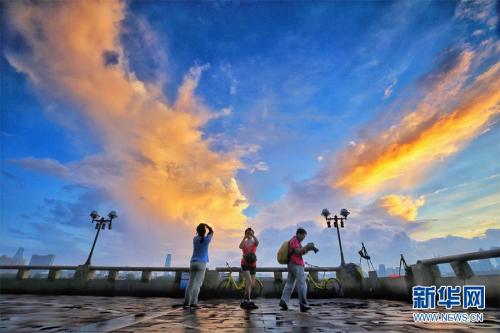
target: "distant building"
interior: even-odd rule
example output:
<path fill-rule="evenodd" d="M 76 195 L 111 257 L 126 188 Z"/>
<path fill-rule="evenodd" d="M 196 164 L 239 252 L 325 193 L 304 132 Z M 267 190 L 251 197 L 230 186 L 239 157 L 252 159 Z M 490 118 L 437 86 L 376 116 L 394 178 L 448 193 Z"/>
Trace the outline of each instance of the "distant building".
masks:
<path fill-rule="evenodd" d="M 494 261 L 496 268 L 496 269 L 500 269 L 500 258 L 496 257 L 498 258 L 492 258 L 493 262 Z M 500 249 L 500 247 L 491 247 L 490 250 Z"/>
<path fill-rule="evenodd" d="M 171 267 L 172 256 L 171 254 L 167 254 L 165 261 L 165 266 L 163 267 Z"/>
<path fill-rule="evenodd" d="M 0 265 L 24 265 L 25 261 L 23 257 L 24 252 L 24 248 L 20 247 L 16 252 L 13 257 L 12 257 L 5 255 L 0 256 Z M 3 270 L 0 274 L 3 275 L 12 275 L 17 273 L 17 271 L 15 270 Z"/>
<path fill-rule="evenodd" d="M 50 266 L 53 264 L 55 257 L 56 256 L 51 254 L 47 255 L 41 255 L 33 254 L 31 258 L 29 264 L 29 265 L 40 266 Z M 30 277 L 41 278 L 39 277 L 44 277 L 48 274 L 48 270 L 34 270 L 30 273 Z"/>
<path fill-rule="evenodd" d="M 485 272 L 494 270 L 494 268 L 489 259 L 481 259 L 483 260 L 471 261 L 469 263 L 471 267 L 474 272 Z"/>
<path fill-rule="evenodd" d="M 496 268 L 492 265 L 490 259 L 483 259 L 479 260 L 476 260 L 468 262 L 470 266 L 474 272 L 487 272 L 492 271 Z M 481 248 L 479 248 L 479 251 L 485 251 Z"/>
<path fill-rule="evenodd" d="M 0 258 L 0 265 L 23 265 L 25 264 L 25 260 L 23 256 L 24 252 L 24 248 L 20 247 L 16 252 L 13 257 L 10 257 L 6 255 L 2 255 Z"/>
<path fill-rule="evenodd" d="M 31 258 L 29 264 L 30 265 L 35 265 L 44 266 L 49 265 L 50 267 L 53 263 L 55 259 L 55 255 L 50 254 L 48 255 L 41 255 L 33 254 Z"/>
<path fill-rule="evenodd" d="M 378 268 L 378 272 L 377 272 L 379 277 L 383 277 L 387 276 L 386 269 L 386 268 L 384 264 L 379 264 Z"/>
<path fill-rule="evenodd" d="M 4 255 L 3 255 L 1 256 L 0 257 L 0 265 L 12 265 L 12 258 L 8 256 Z"/>
<path fill-rule="evenodd" d="M 24 264 L 25 262 L 23 254 L 24 254 L 24 248 L 22 247 L 20 247 L 16 252 L 12 259 L 15 263 L 16 264 Z"/>
<path fill-rule="evenodd" d="M 172 257 L 172 255 L 171 254 L 167 254 L 165 260 L 164 268 L 165 267 L 171 267 Z M 162 276 L 169 277 L 174 273 L 170 272 L 165 272 Z"/>

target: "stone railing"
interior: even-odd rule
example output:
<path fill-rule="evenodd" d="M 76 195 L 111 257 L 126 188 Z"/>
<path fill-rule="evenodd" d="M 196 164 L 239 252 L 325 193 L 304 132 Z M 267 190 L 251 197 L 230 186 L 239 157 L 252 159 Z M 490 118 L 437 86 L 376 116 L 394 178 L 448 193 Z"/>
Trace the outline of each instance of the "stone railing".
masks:
<path fill-rule="evenodd" d="M 442 277 L 438 265 L 443 264 L 450 264 L 450 265 L 458 279 L 463 280 L 474 278 L 476 275 L 467 261 L 496 258 L 500 257 L 500 249 L 491 249 L 493 250 L 480 251 L 461 254 L 427 259 L 417 261 L 416 265 L 411 265 L 410 268 L 415 284 L 422 284 L 426 285 L 433 284 Z"/>
<path fill-rule="evenodd" d="M 44 266 L 0 265 L 0 293 L 68 294 L 159 296 L 181 297 L 188 278 L 185 273 L 189 272 L 189 267 L 140 267 L 118 266 Z M 468 261 L 500 257 L 500 249 L 495 249 L 429 259 L 420 260 L 406 268 L 406 276 L 394 277 L 378 277 L 373 271 L 367 279 L 363 277 L 360 267 L 352 263 L 334 267 L 306 267 L 305 271 L 309 273 L 314 280 L 318 280 L 318 272 L 333 272 L 340 283 L 346 297 L 369 297 L 403 299 L 411 298 L 411 288 L 416 285 L 461 285 L 468 284 L 485 285 L 487 298 L 498 303 L 500 295 L 499 274 L 481 275 L 471 269 Z M 265 297 L 278 297 L 283 285 L 283 272 L 287 272 L 286 266 L 278 267 L 257 267 L 257 273 L 273 273 L 273 277 L 261 278 Z M 221 273 L 240 272 L 240 267 L 217 267 L 206 272 L 201 295 L 208 297 L 221 297 L 218 289 L 221 278 Z M 457 276 L 441 276 L 438 264 L 449 263 Z M 140 278 L 130 279 L 120 277 L 120 272 L 140 272 Z M 175 273 L 162 278 L 154 278 L 154 272 L 170 272 Z M 31 272 L 43 270 L 48 274 L 42 278 L 33 277 Z M 62 271 L 75 271 L 72 275 L 62 276 Z M 96 276 L 96 272 L 101 272 L 100 276 Z M 14 272 L 6 275 L 6 271 Z"/>
<path fill-rule="evenodd" d="M 488 259 L 493 258 L 500 257 L 500 249 L 493 249 L 491 250 L 481 251 L 461 254 L 427 259 L 417 261 L 417 265 L 422 265 L 426 267 L 431 270 L 432 274 L 440 276 L 440 273 L 435 269 L 437 269 L 436 265 L 449 263 L 457 277 L 461 279 L 468 279 L 474 276 L 474 272 L 467 261 L 475 260 Z"/>
<path fill-rule="evenodd" d="M 0 293 L 75 294 L 108 295 L 148 295 L 181 296 L 190 275 L 184 274 L 189 272 L 189 267 L 143 267 L 121 266 L 36 266 L 14 265 L 0 265 Z M 257 273 L 273 273 L 273 277 L 264 277 L 260 278 L 264 286 L 264 296 L 273 296 L 282 288 L 283 280 L 283 272 L 286 272 L 286 266 L 280 267 L 257 267 Z M 216 296 L 221 278 L 221 274 L 231 272 L 239 272 L 241 267 L 218 267 L 214 269 L 207 269 L 201 295 Z M 317 280 L 319 272 L 338 272 L 341 267 L 308 267 L 304 270 L 310 273 L 313 279 Z M 119 274 L 126 272 L 140 272 L 140 278 L 127 279 Z M 154 272 L 168 272 L 175 273 L 166 278 L 154 278 Z M 43 276 L 31 274 L 37 271 L 46 271 Z M 15 274 L 5 275 L 5 271 L 15 271 Z M 62 275 L 63 271 L 71 271 L 74 273 Z"/>
<path fill-rule="evenodd" d="M 41 270 L 48 271 L 47 280 L 53 280 L 60 279 L 61 273 L 63 271 L 75 271 L 73 278 L 83 278 L 87 280 L 94 278 L 96 271 L 107 271 L 107 281 L 116 281 L 118 278 L 119 272 L 141 272 L 141 282 L 149 282 L 152 278 L 152 272 L 189 272 L 189 267 L 144 267 L 122 266 L 87 266 L 83 265 L 79 266 L 67 266 L 45 265 L 0 265 L 0 270 L 17 270 L 16 279 L 19 280 L 24 280 L 30 278 L 31 271 Z"/>
<path fill-rule="evenodd" d="M 475 272 L 470 266 L 468 262 L 472 260 L 476 260 L 496 258 L 500 257 L 500 249 L 492 249 L 494 250 L 481 251 L 441 257 L 419 260 L 414 264 L 409 266 L 406 270 L 406 276 L 397 279 L 391 278 L 379 278 L 376 282 L 380 288 L 378 288 L 378 292 L 383 293 L 390 289 L 394 295 L 397 289 L 400 296 L 405 294 L 409 297 L 412 293 L 412 287 L 418 285 L 433 285 L 438 286 L 449 285 L 453 286 L 464 285 L 484 285 L 486 289 L 486 297 L 489 304 L 500 305 L 500 285 L 498 282 L 500 279 L 500 274 L 480 274 L 480 272 Z M 442 276 L 439 265 L 449 263 L 456 276 Z M 372 283 L 371 285 L 377 293 L 377 286 Z"/>

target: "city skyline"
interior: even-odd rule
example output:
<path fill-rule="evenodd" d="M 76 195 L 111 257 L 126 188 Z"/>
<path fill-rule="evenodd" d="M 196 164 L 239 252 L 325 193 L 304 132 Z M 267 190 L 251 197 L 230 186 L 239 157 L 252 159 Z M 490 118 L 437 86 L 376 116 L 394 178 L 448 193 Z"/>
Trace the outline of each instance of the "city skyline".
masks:
<path fill-rule="evenodd" d="M 275 266 L 275 254 L 282 241 L 290 238 L 298 226 L 303 226 L 321 251 L 307 260 L 320 265 L 339 264 L 337 236 L 320 215 L 324 207 L 336 214 L 344 207 L 352 211 L 341 232 L 347 262 L 358 262 L 357 252 L 364 241 L 375 265 L 397 266 L 401 252 L 409 261 L 496 246 L 500 237 L 500 90 L 500 31 L 495 1 L 421 2 L 376 2 L 274 3 L 86 2 L 75 1 L 58 3 L 3 3 L 1 64 L 1 253 L 12 253 L 21 245 L 31 253 L 54 253 L 56 264 L 82 264 L 88 254 L 95 232 L 89 214 L 93 209 L 104 215 L 116 209 L 119 217 L 113 222 L 113 229 L 100 234 L 92 263 L 164 266 L 166 253 L 172 253 L 172 266 L 187 266 L 195 225 L 204 221 L 215 228 L 209 265 L 237 264 L 241 256 L 238 246 L 246 226 L 252 226 L 261 241 L 257 254 L 260 265 Z"/>

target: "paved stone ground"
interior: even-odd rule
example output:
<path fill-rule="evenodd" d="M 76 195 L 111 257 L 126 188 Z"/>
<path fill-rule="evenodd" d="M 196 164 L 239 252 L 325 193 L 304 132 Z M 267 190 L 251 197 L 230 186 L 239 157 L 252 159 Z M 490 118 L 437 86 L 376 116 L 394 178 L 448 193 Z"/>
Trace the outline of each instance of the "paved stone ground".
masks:
<path fill-rule="evenodd" d="M 289 311 L 281 311 L 277 305 L 277 299 L 260 299 L 255 302 L 261 307 L 252 311 L 240 310 L 238 300 L 213 300 L 202 302 L 203 308 L 196 310 L 185 310 L 178 306 L 180 299 L 155 298 L 70 296 L 0 295 L 0 332 L 153 332 L 338 332 L 365 331 L 406 332 L 436 330 L 459 331 L 465 332 L 477 329 L 494 332 L 500 332 L 500 312 L 497 308 L 484 311 L 484 322 L 475 324 L 419 324 L 413 322 L 411 304 L 396 301 L 345 299 L 311 300 L 312 310 L 308 313 L 299 313 L 297 305 L 297 300 L 293 299 Z"/>

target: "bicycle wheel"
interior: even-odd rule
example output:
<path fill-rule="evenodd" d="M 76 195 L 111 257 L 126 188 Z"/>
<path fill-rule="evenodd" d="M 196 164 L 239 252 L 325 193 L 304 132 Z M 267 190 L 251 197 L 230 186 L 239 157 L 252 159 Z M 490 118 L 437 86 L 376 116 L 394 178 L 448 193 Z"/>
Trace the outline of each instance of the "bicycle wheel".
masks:
<path fill-rule="evenodd" d="M 322 289 L 321 283 L 319 282 L 314 281 L 311 277 L 306 278 L 306 283 L 308 292 L 314 290 L 318 289 Z"/>
<path fill-rule="evenodd" d="M 252 298 L 256 298 L 262 295 L 263 286 L 261 281 L 257 279 L 255 281 L 255 285 L 253 286 L 251 296 L 252 294 Z"/>
<path fill-rule="evenodd" d="M 340 282 L 335 278 L 329 278 L 324 281 L 325 289 L 330 290 L 332 290 L 335 294 L 337 296 L 342 296 L 343 294 L 342 288 Z"/>
<path fill-rule="evenodd" d="M 234 293 L 236 290 L 235 286 L 229 278 L 225 278 L 219 283 L 218 288 L 217 288 L 219 292 L 226 294 L 234 294 Z"/>

